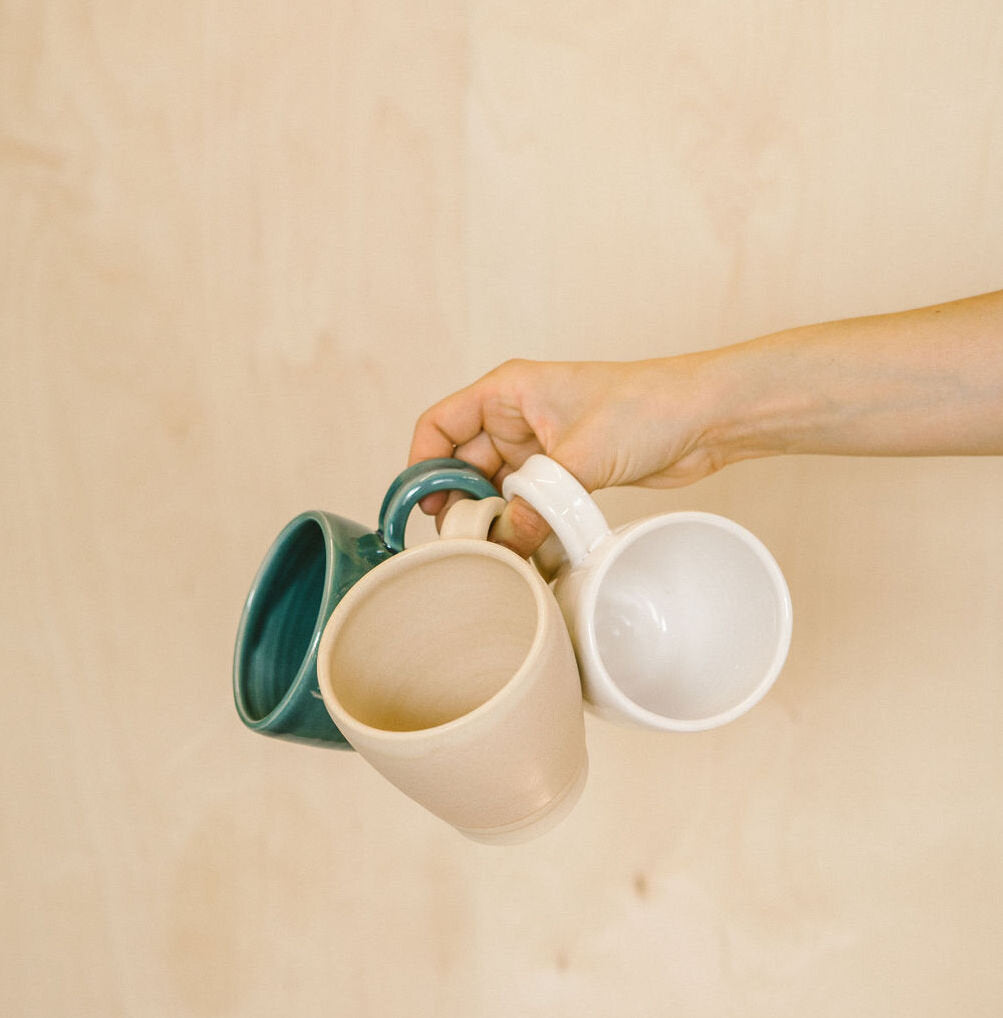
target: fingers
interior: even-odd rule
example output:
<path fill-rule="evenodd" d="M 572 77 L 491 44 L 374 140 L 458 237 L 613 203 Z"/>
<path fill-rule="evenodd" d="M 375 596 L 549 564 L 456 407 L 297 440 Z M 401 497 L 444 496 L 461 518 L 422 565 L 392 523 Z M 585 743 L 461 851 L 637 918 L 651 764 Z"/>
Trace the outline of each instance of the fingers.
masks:
<path fill-rule="evenodd" d="M 412 464 L 420 460 L 439 457 L 455 457 L 475 466 L 489 479 L 495 478 L 505 465 L 505 458 L 496 447 L 491 423 L 485 420 L 486 406 L 496 392 L 498 369 L 431 407 L 419 417 L 414 430 L 408 462 Z M 450 503 L 445 494 L 435 494 L 422 500 L 421 507 L 426 513 L 441 515 Z"/>
<path fill-rule="evenodd" d="M 421 460 L 451 455 L 456 447 L 475 438 L 483 429 L 482 401 L 478 397 L 472 386 L 441 401 L 428 409 L 419 417 L 414 430 L 409 457 L 409 465 Z"/>
<path fill-rule="evenodd" d="M 419 417 L 414 430 L 408 461 L 408 465 L 427 459 L 456 456 L 458 447 L 474 442 L 483 430 L 482 402 L 472 386 L 458 392 L 428 409 Z M 419 503 L 423 512 L 440 517 L 451 504 L 448 493 L 441 492 L 426 497 Z"/>
<path fill-rule="evenodd" d="M 495 521 L 489 533 L 489 539 L 505 546 L 522 556 L 527 558 L 539 548 L 550 534 L 550 528 L 543 518 L 525 501 L 519 497 L 515 497 Z"/>
<path fill-rule="evenodd" d="M 440 401 L 422 414 L 415 425 L 409 456 L 409 465 L 423 459 L 453 456 L 475 466 L 500 490 L 504 478 L 530 455 L 546 449 L 537 432 L 536 418 L 526 414 L 526 392 L 537 393 L 539 372 L 528 362 L 508 361 L 461 391 Z M 548 535 L 549 529 L 541 517 L 524 502 L 506 509 L 493 531 L 493 538 L 525 556 L 532 554 Z M 453 493 L 440 492 L 423 499 L 420 504 L 424 512 L 435 515 L 440 526 L 445 513 L 458 497 Z M 549 406 L 549 395 L 542 405 Z"/>
<path fill-rule="evenodd" d="M 493 480 L 503 465 L 503 459 L 494 444 L 492 436 L 487 431 L 481 431 L 471 440 L 458 445 L 451 455 L 475 466 L 489 479 Z"/>

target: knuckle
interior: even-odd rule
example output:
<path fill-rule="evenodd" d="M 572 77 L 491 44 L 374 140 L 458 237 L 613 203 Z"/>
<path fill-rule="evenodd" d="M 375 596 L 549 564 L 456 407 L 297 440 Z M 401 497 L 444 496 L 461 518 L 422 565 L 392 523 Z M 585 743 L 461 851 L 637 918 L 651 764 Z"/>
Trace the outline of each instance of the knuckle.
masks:
<path fill-rule="evenodd" d="M 424 430 L 433 424 L 436 407 L 432 406 L 420 413 L 416 420 L 415 430 Z"/>
<path fill-rule="evenodd" d="M 499 375 L 509 375 L 524 374 L 529 371 L 534 367 L 535 362 L 524 358 L 517 357 L 508 359 L 501 364 L 496 370 Z"/>

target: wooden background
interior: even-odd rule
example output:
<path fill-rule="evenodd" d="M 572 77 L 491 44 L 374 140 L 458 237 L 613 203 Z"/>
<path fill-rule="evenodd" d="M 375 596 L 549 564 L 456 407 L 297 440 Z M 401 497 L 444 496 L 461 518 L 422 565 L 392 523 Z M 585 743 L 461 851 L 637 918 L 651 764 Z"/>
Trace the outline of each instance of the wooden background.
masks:
<path fill-rule="evenodd" d="M 0 5 L 0 524 L 3 697 L 0 715 L 0 1013 L 21 1016 L 393 1016 L 458 1018 L 992 1016 L 1003 1014 L 1003 461 L 799 459 L 748 462 L 680 492 L 609 491 L 600 500 L 613 521 L 680 507 L 724 512 L 750 527 L 773 549 L 790 580 L 797 619 L 789 664 L 766 702 L 730 728 L 692 737 L 640 733 L 590 720 L 591 782 L 574 815 L 545 839 L 508 850 L 471 845 L 397 793 L 357 758 L 260 739 L 240 727 L 230 700 L 230 654 L 242 599 L 264 549 L 288 517 L 316 505 L 372 524 L 386 484 L 403 464 L 415 416 L 430 403 L 509 357 L 629 359 L 709 347 L 801 323 L 915 306 L 999 288 L 1003 261 L 1003 7 L 995 0 L 824 3 L 819 0 L 292 2 L 5 0 Z"/>

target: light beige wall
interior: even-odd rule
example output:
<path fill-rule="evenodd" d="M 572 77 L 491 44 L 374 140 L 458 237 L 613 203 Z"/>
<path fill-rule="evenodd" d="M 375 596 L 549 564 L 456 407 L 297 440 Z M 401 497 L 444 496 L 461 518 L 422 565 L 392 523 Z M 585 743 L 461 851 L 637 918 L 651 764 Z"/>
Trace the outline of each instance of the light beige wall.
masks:
<path fill-rule="evenodd" d="M 617 1016 L 998 1016 L 1003 1010 L 1003 529 L 1003 461 L 802 460 L 748 462 L 679 493 L 612 492 L 601 499 L 614 520 L 681 506 L 726 512 L 773 547 L 791 582 L 797 620 L 790 662 L 770 697 L 744 720 L 714 734 L 673 738 L 589 723 L 592 781 L 573 817 L 542 841 L 499 851 L 468 844 L 387 786 L 357 758 L 261 740 L 240 727 L 230 702 L 229 663 L 238 611 L 257 561 L 278 527 L 299 509 L 319 505 L 372 523 L 385 485 L 403 463 L 414 417 L 430 402 L 509 356 L 631 358 L 717 345 L 788 325 L 929 303 L 1000 287 L 1003 258 L 1003 12 L 998 1 L 843 3 L 764 0 L 454 3 L 32 3 L 0 3 L 0 408 L 3 698 L 0 725 L 0 1013 L 22 1016 Z"/>

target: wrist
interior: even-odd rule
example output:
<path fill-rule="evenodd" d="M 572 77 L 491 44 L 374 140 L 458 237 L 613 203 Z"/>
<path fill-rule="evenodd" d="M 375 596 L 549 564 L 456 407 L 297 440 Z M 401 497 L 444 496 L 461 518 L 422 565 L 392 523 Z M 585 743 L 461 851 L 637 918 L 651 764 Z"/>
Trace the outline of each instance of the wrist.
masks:
<path fill-rule="evenodd" d="M 800 431 L 812 416 L 814 399 L 811 387 L 796 384 L 797 366 L 794 349 L 786 332 L 697 355 L 696 378 L 703 406 L 703 442 L 714 461 L 722 467 L 742 460 L 797 452 L 800 444 Z"/>

